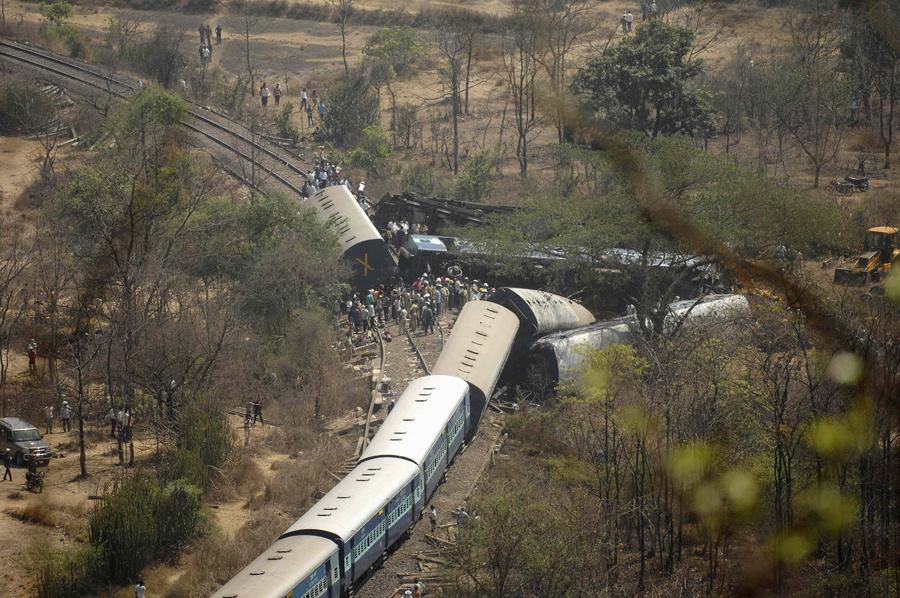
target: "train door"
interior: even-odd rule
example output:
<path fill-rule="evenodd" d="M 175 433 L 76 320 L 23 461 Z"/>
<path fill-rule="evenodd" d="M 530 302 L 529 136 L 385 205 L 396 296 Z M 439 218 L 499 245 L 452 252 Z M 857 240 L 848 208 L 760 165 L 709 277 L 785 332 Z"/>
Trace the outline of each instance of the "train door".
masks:
<path fill-rule="evenodd" d="M 328 593 L 327 594 L 329 598 L 338 598 L 341 593 L 341 579 L 340 560 L 339 553 L 335 552 L 326 563 L 326 575 L 329 581 Z"/>

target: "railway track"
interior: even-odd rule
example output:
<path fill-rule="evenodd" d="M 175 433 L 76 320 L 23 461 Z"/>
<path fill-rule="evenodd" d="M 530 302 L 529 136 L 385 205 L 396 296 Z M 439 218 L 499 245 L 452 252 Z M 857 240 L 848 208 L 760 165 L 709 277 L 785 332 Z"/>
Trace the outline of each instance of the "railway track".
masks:
<path fill-rule="evenodd" d="M 416 357 L 420 367 L 426 375 L 431 375 L 431 369 L 425 358 L 422 348 L 416 343 L 414 335 L 407 328 L 406 333 L 407 339 Z M 437 317 L 435 322 L 437 330 L 436 338 L 437 342 L 436 351 L 435 355 L 440 355 L 444 345 L 444 331 Z M 430 337 L 423 336 L 419 337 L 420 341 L 424 341 Z"/>
<path fill-rule="evenodd" d="M 285 189 L 298 195 L 307 174 L 301 159 L 284 148 L 267 141 L 258 133 L 220 113 L 187 99 L 189 116 L 183 122 L 184 127 L 204 139 L 226 155 L 237 159 L 242 167 L 254 167 L 265 173 Z M 44 73 L 64 84 L 73 84 L 120 99 L 125 99 L 141 88 L 141 82 L 67 58 L 46 50 L 12 41 L 0 39 L 0 57 L 24 68 Z M 257 181 L 247 181 L 247 177 L 226 162 L 226 166 L 232 174 L 257 187 Z"/>

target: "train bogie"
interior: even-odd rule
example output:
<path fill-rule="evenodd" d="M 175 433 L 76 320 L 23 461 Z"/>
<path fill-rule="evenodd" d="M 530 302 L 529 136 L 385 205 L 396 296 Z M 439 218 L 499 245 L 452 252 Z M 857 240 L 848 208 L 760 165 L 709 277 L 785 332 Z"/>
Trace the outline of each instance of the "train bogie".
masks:
<path fill-rule="evenodd" d="M 635 314 L 597 323 L 581 328 L 549 334 L 534 341 L 529 345 L 525 359 L 525 383 L 534 394 L 541 398 L 550 394 L 557 385 L 571 386 L 577 382 L 589 359 L 590 350 L 604 349 L 614 344 L 628 344 L 634 341 L 639 323 Z M 664 321 L 664 332 L 670 332 L 679 327 L 688 327 L 707 318 L 723 319 L 749 313 L 750 307 L 746 298 L 740 295 L 709 295 L 698 299 L 677 301 L 669 305 L 668 314 Z"/>
<path fill-rule="evenodd" d="M 283 534 L 282 538 L 302 535 L 317 536 L 333 540 L 339 547 L 343 588 L 347 589 L 369 569 L 383 555 L 387 548 L 399 539 L 416 519 L 412 502 L 419 480 L 419 467 L 403 459 L 378 457 L 359 463 L 353 470 Z"/>

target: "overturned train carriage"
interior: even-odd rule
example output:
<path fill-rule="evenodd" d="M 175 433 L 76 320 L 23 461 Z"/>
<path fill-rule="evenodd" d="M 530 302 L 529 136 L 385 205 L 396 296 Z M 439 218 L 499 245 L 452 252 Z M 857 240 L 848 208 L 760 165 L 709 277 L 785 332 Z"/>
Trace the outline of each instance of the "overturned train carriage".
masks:
<path fill-rule="evenodd" d="M 574 385 L 586 365 L 591 350 L 603 349 L 617 343 L 629 344 L 634 341 L 638 322 L 635 316 L 627 316 L 600 322 L 577 329 L 559 332 L 542 337 L 531 343 L 521 361 L 524 366 L 523 385 L 539 399 L 553 394 L 557 386 Z M 743 295 L 709 295 L 698 299 L 679 301 L 671 304 L 664 324 L 668 333 L 678 326 L 687 326 L 706 318 L 718 318 L 723 320 L 749 314 L 751 305 Z"/>
<path fill-rule="evenodd" d="M 537 337 L 555 332 L 580 328 L 592 323 L 596 320 L 592 313 L 576 301 L 547 292 L 529 289 L 505 287 L 498 290 L 490 300 L 505 307 L 514 313 L 521 323 L 517 337 L 517 344 L 530 341 Z"/>
<path fill-rule="evenodd" d="M 311 197 L 302 201 L 301 205 L 315 210 L 320 221 L 329 225 L 338 236 L 342 257 L 351 269 L 351 284 L 358 289 L 367 289 L 392 278 L 396 267 L 386 243 L 351 193 L 344 185 L 336 185 L 323 188 Z"/>
<path fill-rule="evenodd" d="M 470 422 L 467 433 L 468 438 L 472 437 L 482 416 L 512 347 L 520 323 L 515 314 L 500 305 L 485 301 L 470 301 L 465 304 L 437 361 L 432 369 L 433 373 L 457 377 L 466 381 L 470 388 Z"/>

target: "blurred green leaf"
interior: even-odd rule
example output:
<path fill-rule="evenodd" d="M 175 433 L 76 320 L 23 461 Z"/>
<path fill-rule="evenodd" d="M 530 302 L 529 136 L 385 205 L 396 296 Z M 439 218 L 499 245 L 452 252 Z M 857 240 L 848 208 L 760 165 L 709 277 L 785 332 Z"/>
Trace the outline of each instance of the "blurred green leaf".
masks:
<path fill-rule="evenodd" d="M 725 495 L 728 501 L 735 512 L 743 514 L 754 508 L 757 502 L 759 490 L 757 481 L 751 472 L 739 469 L 733 469 L 725 472 L 721 477 L 720 484 Z"/>
<path fill-rule="evenodd" d="M 863 360 L 858 356 L 849 352 L 839 352 L 832 357 L 827 370 L 830 377 L 835 381 L 841 384 L 850 385 L 854 384 L 860 380 L 863 370 Z"/>
<path fill-rule="evenodd" d="M 890 271 L 884 282 L 885 295 L 894 303 L 900 305 L 900 263 L 898 266 Z"/>
<path fill-rule="evenodd" d="M 689 486 L 696 484 L 705 476 L 712 462 L 713 456 L 713 451 L 711 447 L 702 443 L 694 443 L 677 447 L 672 453 L 668 461 L 668 470 L 673 479 L 682 484 Z"/>

